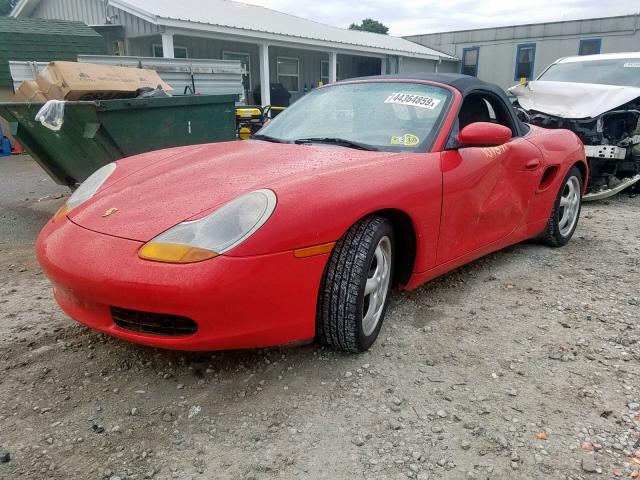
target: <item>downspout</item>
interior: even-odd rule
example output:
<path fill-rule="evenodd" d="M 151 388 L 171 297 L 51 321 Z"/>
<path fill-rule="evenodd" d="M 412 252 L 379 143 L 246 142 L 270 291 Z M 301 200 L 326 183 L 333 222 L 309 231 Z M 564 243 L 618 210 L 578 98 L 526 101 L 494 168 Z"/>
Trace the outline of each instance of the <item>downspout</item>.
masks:
<path fill-rule="evenodd" d="M 434 73 L 438 73 L 438 67 L 441 63 L 442 61 L 442 57 L 438 57 L 438 60 L 435 66 L 435 68 Z"/>

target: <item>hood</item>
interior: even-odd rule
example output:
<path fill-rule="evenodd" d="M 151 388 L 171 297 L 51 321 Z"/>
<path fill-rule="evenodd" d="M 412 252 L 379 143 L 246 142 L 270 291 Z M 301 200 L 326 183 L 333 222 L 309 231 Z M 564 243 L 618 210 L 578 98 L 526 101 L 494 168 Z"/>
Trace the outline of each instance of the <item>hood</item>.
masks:
<path fill-rule="evenodd" d="M 533 81 L 509 88 L 509 92 L 516 96 L 521 107 L 528 111 L 532 110 L 563 118 L 574 119 L 594 118 L 640 97 L 640 88 L 634 87 L 593 84 L 546 81 Z"/>
<path fill-rule="evenodd" d="M 69 214 L 69 218 L 75 223 L 90 230 L 119 237 L 145 242 L 184 220 L 199 216 L 247 192 L 262 188 L 271 188 L 278 194 L 288 185 L 298 185 L 300 180 L 331 171 L 380 162 L 395 153 L 362 151 L 334 146 L 277 144 L 260 141 L 235 141 L 182 148 L 181 153 L 160 160 L 148 154 L 141 160 L 146 166 L 103 186 L 95 197 Z M 130 157 L 124 161 L 131 166 L 137 157 Z M 107 210 L 118 209 L 115 213 L 103 217 Z"/>

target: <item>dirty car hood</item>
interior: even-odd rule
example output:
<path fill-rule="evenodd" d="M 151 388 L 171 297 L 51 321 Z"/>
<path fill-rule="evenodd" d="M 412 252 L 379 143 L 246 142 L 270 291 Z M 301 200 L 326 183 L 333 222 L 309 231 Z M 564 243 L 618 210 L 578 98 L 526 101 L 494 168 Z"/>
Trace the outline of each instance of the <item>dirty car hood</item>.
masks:
<path fill-rule="evenodd" d="M 290 184 L 334 170 L 383 161 L 392 153 L 363 151 L 337 147 L 267 143 L 262 141 L 235 141 L 189 147 L 185 147 L 180 154 L 154 161 L 152 154 L 141 160 L 145 166 L 122 179 L 106 185 L 94 198 L 70 213 L 69 218 L 78 225 L 97 232 L 138 241 L 148 241 L 160 233 L 182 221 L 198 216 L 244 193 L 261 188 L 271 188 L 278 194 Z M 134 161 L 135 156 L 124 161 Z"/>
<path fill-rule="evenodd" d="M 532 110 L 563 118 L 573 119 L 594 118 L 640 97 L 640 88 L 632 87 L 579 83 L 544 81 L 533 81 L 509 88 L 509 92 L 516 96 L 521 107 L 528 111 Z"/>

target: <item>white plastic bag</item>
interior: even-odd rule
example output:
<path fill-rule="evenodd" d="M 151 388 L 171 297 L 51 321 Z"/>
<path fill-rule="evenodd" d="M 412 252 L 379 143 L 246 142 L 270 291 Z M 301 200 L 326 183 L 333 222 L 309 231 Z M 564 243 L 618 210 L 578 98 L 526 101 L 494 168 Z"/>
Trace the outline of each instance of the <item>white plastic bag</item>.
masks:
<path fill-rule="evenodd" d="M 63 125 L 64 119 L 64 113 L 65 101 L 57 100 L 48 100 L 42 107 L 35 116 L 35 120 L 40 122 L 44 126 L 54 131 L 59 131 Z"/>

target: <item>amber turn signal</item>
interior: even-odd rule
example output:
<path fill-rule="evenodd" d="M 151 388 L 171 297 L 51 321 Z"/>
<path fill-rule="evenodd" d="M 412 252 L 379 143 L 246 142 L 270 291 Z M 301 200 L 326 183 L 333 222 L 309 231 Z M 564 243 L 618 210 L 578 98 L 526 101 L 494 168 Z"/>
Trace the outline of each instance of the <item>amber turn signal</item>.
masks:
<path fill-rule="evenodd" d="M 319 255 L 331 252 L 336 242 L 327 243 L 294 250 L 294 256 L 298 258 L 302 258 Z"/>
<path fill-rule="evenodd" d="M 219 256 L 216 252 L 196 247 L 186 245 L 169 243 L 146 243 L 138 252 L 139 257 L 146 260 L 169 263 L 193 263 L 202 261 Z"/>
<path fill-rule="evenodd" d="M 70 210 L 67 204 L 66 203 L 61 207 L 60 207 L 53 217 L 53 220 L 57 220 L 61 218 L 63 218 L 68 214 Z"/>

